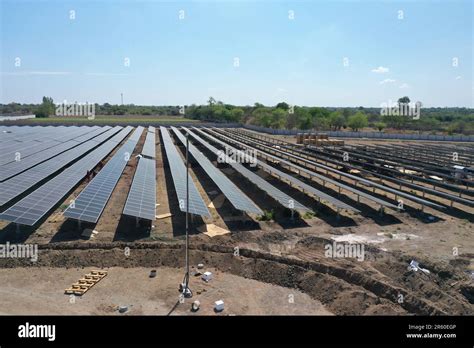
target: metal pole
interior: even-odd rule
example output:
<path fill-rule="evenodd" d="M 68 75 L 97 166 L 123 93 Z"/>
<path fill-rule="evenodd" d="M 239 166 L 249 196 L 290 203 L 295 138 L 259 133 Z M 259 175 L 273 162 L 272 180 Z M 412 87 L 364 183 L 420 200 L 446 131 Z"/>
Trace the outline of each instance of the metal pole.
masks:
<path fill-rule="evenodd" d="M 186 265 L 185 284 L 184 295 L 188 297 L 191 293 L 189 289 L 189 135 L 186 131 Z"/>

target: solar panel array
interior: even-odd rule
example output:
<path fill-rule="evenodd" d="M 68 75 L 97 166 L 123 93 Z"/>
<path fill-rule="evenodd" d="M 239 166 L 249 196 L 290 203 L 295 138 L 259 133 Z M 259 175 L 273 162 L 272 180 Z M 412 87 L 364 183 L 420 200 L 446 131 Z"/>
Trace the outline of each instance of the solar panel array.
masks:
<path fill-rule="evenodd" d="M 43 138 L 32 139 L 22 142 L 12 142 L 6 146 L 2 146 L 2 153 L 0 156 L 0 164 L 2 165 L 14 162 L 17 160 L 17 153 L 21 154 L 21 158 L 24 159 L 34 154 L 39 153 L 47 149 L 51 149 L 63 143 L 82 136 L 96 132 L 102 132 L 111 127 L 102 128 L 94 126 L 92 127 L 70 127 L 73 129 L 62 129 L 63 127 L 58 127 L 54 134 L 49 133 L 43 134 Z M 62 132 L 58 136 L 56 132 Z"/>
<path fill-rule="evenodd" d="M 302 188 L 304 191 L 309 192 L 339 208 L 358 212 L 357 209 L 307 184 L 272 167 L 262 162 L 258 163 L 268 171 L 272 171 L 278 176 L 283 177 L 287 180 L 289 180 L 296 185 Z M 342 188 L 346 188 L 350 189 L 364 197 L 368 195 L 364 192 L 352 188 L 341 183 L 318 174 L 274 156 L 262 152 L 258 150 L 255 150 L 269 158 L 288 165 L 292 168 L 310 175 L 310 176 L 317 177 L 327 182 L 332 183 Z M 213 130 L 208 130 L 212 133 L 232 141 L 239 143 L 248 148 L 250 148 L 250 146 L 229 138 L 219 133 L 214 132 Z M 384 205 L 396 208 L 393 204 L 386 202 L 375 197 L 373 197 L 374 200 L 384 204 Z"/>
<path fill-rule="evenodd" d="M 138 127 L 125 144 L 120 147 L 114 155 L 79 195 L 75 200 L 73 205 L 71 205 L 65 210 L 64 215 L 69 218 L 93 223 L 97 222 L 115 187 L 130 158 L 133 151 L 143 131 L 143 127 Z"/>
<path fill-rule="evenodd" d="M 443 206 L 396 189 L 350 174 L 344 172 L 329 166 L 294 155 L 268 146 L 260 145 L 260 146 L 276 153 L 279 153 L 296 162 L 302 162 L 317 168 L 329 171 L 339 175 L 362 183 L 368 186 L 376 188 L 395 194 L 396 196 L 403 197 L 420 204 L 437 208 L 444 208 Z M 258 150 L 257 151 L 267 157 L 273 158 L 280 162 L 285 164 L 298 170 L 303 171 L 313 176 L 342 188 L 373 201 L 383 206 L 398 210 L 401 210 L 397 206 L 393 204 L 361 191 L 335 180 L 333 180 L 290 162 L 283 159 Z M 250 147 L 249 146 L 234 139 L 233 141 L 241 144 L 246 147 Z M 211 132 L 215 133 L 212 129 Z"/>
<path fill-rule="evenodd" d="M 33 152 L 20 153 L 21 157 L 16 161 L 7 164 L 1 167 L 2 169 L 0 173 L 0 181 L 4 181 L 34 166 L 76 146 L 80 143 L 72 139 L 67 141 L 57 144 L 37 153 Z M 86 141 L 96 136 L 99 132 L 102 133 L 111 127 L 107 127 L 104 129 L 95 129 L 86 134 L 81 137 L 82 142 Z M 42 148 L 39 145 L 38 148 Z"/>
<path fill-rule="evenodd" d="M 189 153 L 193 156 L 203 169 L 219 188 L 236 209 L 255 214 L 262 215 L 263 211 L 247 196 L 228 178 L 218 169 L 193 145 L 189 142 Z M 174 132 L 183 144 L 186 145 L 186 138 L 182 135 L 177 128 L 171 127 Z"/>
<path fill-rule="evenodd" d="M 155 220 L 156 210 L 156 168 L 154 159 L 142 158 L 139 161 L 127 199 L 123 212 L 123 214 L 149 220 Z"/>
<path fill-rule="evenodd" d="M 2 213 L 0 215 L 0 220 L 5 220 L 20 224 L 28 225 L 32 226 L 36 223 L 49 211 L 57 204 L 85 177 L 88 171 L 92 169 L 114 149 L 131 131 L 133 127 L 126 127 L 108 141 L 79 160 L 49 181 L 18 202 Z"/>
<path fill-rule="evenodd" d="M 173 181 L 179 204 L 180 210 L 186 212 L 186 178 L 188 178 L 189 186 L 189 212 L 193 214 L 210 217 L 210 214 L 190 175 L 186 176 L 186 168 L 174 144 L 173 143 L 168 131 L 165 127 L 160 127 L 161 135 L 162 133 L 163 142 L 167 156 Z"/>
<path fill-rule="evenodd" d="M 64 167 L 97 146 L 108 138 L 112 136 L 119 131 L 123 127 L 117 127 L 108 130 L 92 140 L 83 143 L 26 171 L 0 183 L 0 207 L 13 199 L 19 196 L 24 192 Z"/>
<path fill-rule="evenodd" d="M 155 142 L 156 144 L 155 137 L 155 131 L 151 132 L 149 128 L 142 151 L 142 155 L 149 158 L 154 158 L 156 157 L 155 152 Z M 149 127 L 152 128 L 154 127 Z"/>
<path fill-rule="evenodd" d="M 69 127 L 61 126 L 55 127 L 51 126 L 41 127 L 27 127 L 14 126 L 6 128 L 0 135 L 0 141 L 6 143 L 5 145 L 7 148 L 15 143 L 22 146 L 32 141 L 42 142 L 46 142 L 59 137 L 58 134 L 64 135 L 64 130 L 67 129 L 72 132 L 80 128 L 78 127 Z"/>
<path fill-rule="evenodd" d="M 306 212 L 310 212 L 311 210 L 274 186 L 253 172 L 246 168 L 241 164 L 234 161 L 226 156 L 226 162 L 260 189 L 264 191 L 283 206 L 287 208 L 296 210 L 304 213 Z M 190 130 L 186 128 L 183 128 L 193 137 L 217 156 L 225 155 L 223 153 Z"/>

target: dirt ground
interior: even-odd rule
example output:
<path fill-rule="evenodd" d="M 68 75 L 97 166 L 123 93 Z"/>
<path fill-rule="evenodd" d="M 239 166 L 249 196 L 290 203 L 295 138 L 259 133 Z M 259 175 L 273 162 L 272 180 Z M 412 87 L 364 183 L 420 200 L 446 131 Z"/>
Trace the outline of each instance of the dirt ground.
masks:
<path fill-rule="evenodd" d="M 0 269 L 2 284 L 0 288 L 0 315 L 178 315 L 269 315 L 276 314 L 295 315 L 299 314 L 332 315 L 320 302 L 297 290 L 291 290 L 278 286 L 219 272 L 213 269 L 205 269 L 213 272 L 214 278 L 207 283 L 199 277 L 191 277 L 190 286 L 194 293 L 193 298 L 179 302 L 178 284 L 183 280 L 181 270 L 165 267 L 159 267 L 156 278 L 149 278 L 150 268 L 107 268 L 108 275 L 82 296 L 65 295 L 63 290 L 94 268 L 83 268 L 69 269 L 40 267 L 42 268 L 16 268 L 14 273 L 9 269 Z M 225 302 L 225 310 L 219 313 L 214 313 L 214 303 L 217 299 Z M 194 300 L 199 300 L 201 306 L 199 312 L 191 312 L 191 305 Z M 123 314 L 118 312 L 118 306 L 128 306 L 129 310 Z"/>

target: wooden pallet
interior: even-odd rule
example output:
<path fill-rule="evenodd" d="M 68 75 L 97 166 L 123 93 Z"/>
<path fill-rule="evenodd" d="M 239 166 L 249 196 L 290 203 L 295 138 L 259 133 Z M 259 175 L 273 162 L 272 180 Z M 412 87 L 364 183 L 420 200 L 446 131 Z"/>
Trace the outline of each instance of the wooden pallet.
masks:
<path fill-rule="evenodd" d="M 82 278 L 72 285 L 71 288 L 65 289 L 65 294 L 73 294 L 78 296 L 82 296 L 86 292 L 89 290 L 102 279 L 107 275 L 107 271 L 96 270 L 92 270 L 91 272 L 87 274 Z"/>

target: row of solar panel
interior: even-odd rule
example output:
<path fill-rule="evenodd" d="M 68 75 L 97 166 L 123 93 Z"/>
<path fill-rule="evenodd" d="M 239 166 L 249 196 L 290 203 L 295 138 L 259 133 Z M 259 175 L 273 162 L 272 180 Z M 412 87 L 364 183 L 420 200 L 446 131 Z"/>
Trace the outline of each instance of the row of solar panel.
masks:
<path fill-rule="evenodd" d="M 128 127 L 107 142 L 70 166 L 51 180 L 0 215 L 1 219 L 29 225 L 35 223 L 61 199 L 61 194 L 65 195 L 85 174 L 78 174 L 84 168 L 86 159 L 91 160 L 94 168 L 98 157 L 108 154 L 132 129 Z M 143 127 L 138 127 L 133 134 L 66 210 L 64 215 L 78 220 L 96 223 L 103 211 L 143 131 Z M 144 156 L 139 161 L 123 213 L 129 215 L 150 220 L 155 218 L 156 195 L 155 128 L 149 127 L 142 152 Z M 189 213 L 205 216 L 211 216 L 191 177 L 186 171 L 186 167 L 166 128 L 160 127 L 161 134 L 177 196 L 180 209 L 186 212 L 186 176 L 189 181 Z M 72 162 L 93 147 L 90 142 L 78 145 L 18 176 L 18 180 L 10 180 L 6 182 L 17 186 L 11 191 L 0 185 L 0 201 L 9 202 L 14 191 L 24 191 L 58 171 L 66 165 Z M 234 206 L 236 208 L 250 213 L 261 214 L 260 208 L 253 202 L 201 153 L 194 145 L 190 144 L 189 151 Z M 227 159 L 228 163 L 241 174 L 286 207 L 304 212 L 309 209 L 240 164 Z M 321 198 L 327 200 L 341 208 L 355 210 L 351 207 L 283 172 L 259 160 L 258 165 L 272 174 L 284 179 Z M 195 129 L 211 140 L 235 151 L 239 151 L 208 133 L 223 136 L 209 129 L 206 133 L 199 129 Z M 218 150 L 191 131 L 184 128 L 193 138 L 217 155 Z M 97 145 L 118 130 L 116 128 L 92 139 Z M 187 141 L 179 130 L 173 127 L 173 132 L 184 145 Z M 45 193 L 46 188 L 50 188 L 50 194 Z M 34 199 L 41 203 L 41 207 L 35 203 Z M 77 143 L 88 138 L 82 137 Z M 44 199 L 38 196 L 44 193 Z"/>
<path fill-rule="evenodd" d="M 311 210 L 296 200 L 269 183 L 258 175 L 246 168 L 240 163 L 227 156 L 224 152 L 219 150 L 207 142 L 192 131 L 186 128 L 183 129 L 197 140 L 201 144 L 215 154 L 217 158 L 222 158 L 224 155 L 224 161 L 234 168 L 238 172 L 246 178 L 247 178 L 249 182 L 265 192 L 282 205 L 287 208 L 296 210 L 304 213 L 311 211 Z M 195 130 L 200 131 L 197 127 Z"/>
<path fill-rule="evenodd" d="M 94 131 L 104 131 L 111 127 L 100 127 L 94 126 L 92 127 L 76 127 L 76 129 L 67 130 L 56 136 L 52 136 L 48 134 L 43 135 L 41 143 L 35 139 L 25 142 L 18 143 L 12 142 L 7 146 L 2 146 L 2 153 L 0 156 L 0 164 L 2 165 L 16 161 L 18 161 L 18 153 L 22 159 L 40 152 L 46 149 L 51 148 L 65 142 L 78 138 L 84 135 Z"/>
<path fill-rule="evenodd" d="M 346 185 L 339 181 L 331 179 L 307 168 L 299 166 L 295 163 L 304 163 L 305 165 L 320 169 L 361 183 L 367 186 L 377 188 L 395 195 L 398 197 L 402 197 L 425 206 L 430 206 L 441 210 L 443 206 L 400 190 L 395 189 L 385 185 L 377 183 L 361 177 L 346 173 L 342 171 L 326 165 L 313 161 L 304 158 L 276 148 L 265 145 L 261 145 L 255 144 L 260 147 L 266 149 L 266 151 L 256 150 L 260 154 L 268 158 L 272 158 L 280 163 L 283 163 L 289 167 L 308 174 L 312 176 L 320 178 L 324 182 L 328 182 L 355 194 L 359 196 L 364 197 L 383 206 L 398 210 L 400 209 L 397 205 L 393 204 L 350 186 Z M 242 146 L 249 148 L 249 145 L 243 143 L 235 139 L 229 140 L 238 143 Z M 280 157 L 269 154 L 271 152 L 278 153 Z M 224 135 L 211 130 L 211 131 L 225 138 Z M 240 138 L 234 134 L 233 138 Z M 288 160 L 283 159 L 282 157 L 288 158 Z"/>
<path fill-rule="evenodd" d="M 106 142 L 80 159 L 50 180 L 0 214 L 0 219 L 26 225 L 33 225 L 41 219 L 71 191 L 87 174 L 91 170 L 111 152 L 130 132 L 134 128 L 130 127 L 126 127 Z"/>
<path fill-rule="evenodd" d="M 134 149 L 143 131 L 143 127 L 138 127 L 126 142 L 125 144 L 120 147 L 114 155 L 78 196 L 74 201 L 74 204 L 69 206 L 64 213 L 66 217 L 93 223 L 97 222 L 105 207 L 125 167 L 130 159 Z"/>
<path fill-rule="evenodd" d="M 275 168 L 257 159 L 257 165 L 266 171 L 280 178 L 283 178 L 295 186 L 300 188 L 303 192 L 307 192 L 315 196 L 320 200 L 324 200 L 333 205 L 339 209 L 344 209 L 353 211 L 358 213 L 357 209 L 327 194 L 307 184 L 302 181 Z M 238 152 L 240 151 L 207 133 L 203 132 L 207 137 L 219 144 L 230 149 L 234 152 Z M 218 133 L 215 133 L 213 130 L 207 129 L 207 131 L 221 137 L 225 138 L 230 139 Z"/>
<path fill-rule="evenodd" d="M 41 127 L 39 126 L 4 126 L 0 134 L 0 142 L 4 143 L 7 147 L 11 142 L 18 143 L 34 141 L 40 142 L 52 140 L 50 139 L 55 138 L 59 138 L 65 135 L 65 130 L 69 131 L 68 132 L 76 130 L 80 128 L 88 128 L 85 126 L 78 127 L 74 126 L 69 127 L 63 126 L 56 126 L 58 127 L 50 126 Z"/>
<path fill-rule="evenodd" d="M 191 143 L 189 143 L 189 152 L 196 160 L 207 174 L 215 183 L 236 209 L 255 214 L 263 214 L 262 210 L 229 179 L 218 169 Z M 173 131 L 181 142 L 186 146 L 186 139 L 183 135 L 177 128 L 171 127 Z"/>
<path fill-rule="evenodd" d="M 5 181 L 0 183 L 0 206 L 4 205 L 32 187 L 60 170 L 103 142 L 118 132 L 123 127 L 114 127 L 116 128 L 110 129 L 96 137 L 62 153 L 32 168 Z"/>
<path fill-rule="evenodd" d="M 191 176 L 187 173 L 187 169 L 174 144 L 167 129 L 161 126 L 160 129 L 170 169 L 170 170 L 178 200 L 180 210 L 185 212 L 189 205 L 189 212 L 192 214 L 210 217 L 210 214 L 204 201 L 195 185 Z M 189 190 L 189 203 L 187 200 L 187 192 L 186 187 L 188 182 Z"/>
<path fill-rule="evenodd" d="M 147 157 L 139 158 L 138 164 L 130 190 L 127 199 L 123 212 L 123 214 L 139 218 L 154 221 L 156 216 L 156 172 L 155 149 L 155 128 L 150 126 L 148 130 L 144 146 L 142 150 L 142 155 Z"/>
<path fill-rule="evenodd" d="M 20 157 L 15 161 L 6 165 L 2 166 L 2 169 L 0 173 L 0 182 L 12 177 L 40 163 L 53 157 L 78 145 L 83 142 L 87 141 L 111 128 L 109 127 L 103 127 L 105 128 L 95 129 L 84 135 L 81 134 L 80 141 L 70 140 L 42 150 L 38 152 L 35 150 L 24 156 L 20 153 Z"/>

